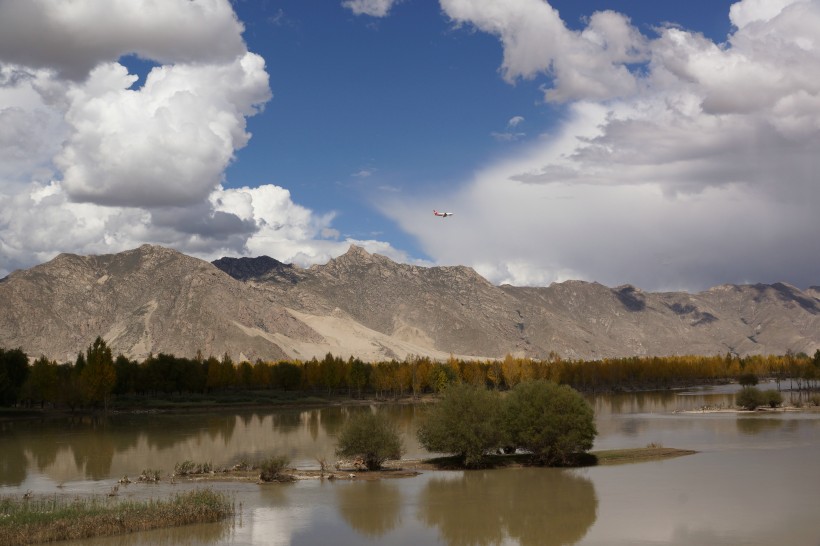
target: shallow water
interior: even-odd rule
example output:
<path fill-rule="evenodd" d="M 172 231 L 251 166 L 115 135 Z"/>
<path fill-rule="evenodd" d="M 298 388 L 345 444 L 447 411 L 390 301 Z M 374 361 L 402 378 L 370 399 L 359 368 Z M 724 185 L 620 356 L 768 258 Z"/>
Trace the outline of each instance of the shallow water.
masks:
<path fill-rule="evenodd" d="M 461 472 L 425 472 L 418 477 L 378 481 L 302 481 L 292 484 L 221 483 L 212 485 L 233 495 L 239 514 L 235 521 L 80 542 L 84 544 L 411 544 L 484 545 L 571 544 L 594 545 L 783 544 L 820 545 L 820 463 L 820 413 L 781 412 L 761 414 L 697 413 L 701 407 L 730 407 L 734 386 L 690 391 L 601 396 L 592 399 L 599 434 L 594 449 L 641 447 L 651 443 L 700 451 L 694 455 L 654 462 L 580 469 L 513 469 Z M 318 467 L 317 456 L 332 461 L 335 436 L 348 412 L 360 409 L 326 408 L 321 409 L 185 415 L 135 415 L 1 424 L 0 429 L 0 494 L 21 494 L 26 491 L 65 494 L 106 493 L 122 475 L 134 477 L 148 467 L 170 474 L 175 464 L 187 459 L 221 466 L 272 454 L 286 454 L 297 467 Z M 413 436 L 420 408 L 399 405 L 380 408 L 397 421 L 405 437 L 408 458 L 426 455 Z M 156 485 L 134 484 L 119 487 L 120 497 L 159 498 L 195 485 L 164 482 Z"/>

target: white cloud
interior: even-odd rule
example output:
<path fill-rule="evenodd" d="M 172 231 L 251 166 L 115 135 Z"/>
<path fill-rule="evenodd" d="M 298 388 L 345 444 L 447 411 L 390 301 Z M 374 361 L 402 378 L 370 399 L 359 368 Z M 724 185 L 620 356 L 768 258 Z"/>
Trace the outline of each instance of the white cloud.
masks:
<path fill-rule="evenodd" d="M 491 132 L 491 136 L 499 142 L 514 142 L 526 136 L 526 133 L 518 131 L 514 129 L 524 122 L 524 117 L 520 116 L 514 116 L 508 120 L 506 128 L 508 130 L 501 132 Z"/>
<path fill-rule="evenodd" d="M 513 82 L 519 78 L 533 78 L 541 74 L 549 74 L 553 79 L 553 86 L 545 88 L 545 99 L 560 102 L 586 98 L 603 100 L 633 94 L 637 89 L 638 81 L 625 64 L 646 61 L 646 39 L 633 27 L 625 16 L 611 11 L 597 12 L 591 16 L 587 27 L 582 33 L 568 29 L 555 9 L 542 0 L 509 0 L 505 2 L 487 2 L 483 0 L 440 0 L 441 8 L 456 24 L 467 24 L 499 37 L 503 45 L 504 55 L 501 71 L 506 81 Z"/>
<path fill-rule="evenodd" d="M 746 0 L 741 2 L 737 2 L 730 7 L 729 17 L 733 25 L 739 28 L 743 28 L 752 23 L 769 21 L 783 12 L 784 8 L 796 3 L 802 3 L 810 0 Z"/>
<path fill-rule="evenodd" d="M 51 68 L 72 79 L 82 79 L 97 65 L 131 53 L 162 63 L 229 62 L 246 51 L 241 37 L 242 27 L 227 0 L 110 0 L 103 1 L 87 0 L 62 1 L 46 0 L 6 0 L 0 3 L 0 61 L 36 68 Z"/>
<path fill-rule="evenodd" d="M 258 107 L 271 97 L 262 57 L 248 53 L 228 64 L 171 65 L 154 68 L 148 75 L 144 86 L 137 90 L 128 89 L 135 79 L 118 63 L 106 63 L 95 68 L 83 84 L 71 87 L 67 93 L 69 104 L 66 119 L 73 131 L 55 161 L 63 173 L 64 188 L 74 200 L 124 206 L 186 205 L 201 202 L 222 180 L 222 174 L 236 150 L 244 146 L 250 137 L 245 131 L 245 117 L 255 114 Z"/>
<path fill-rule="evenodd" d="M 402 0 L 343 0 L 342 5 L 346 8 L 350 9 L 355 15 L 368 15 L 374 17 L 384 17 L 388 15 L 391 7 Z"/>
<path fill-rule="evenodd" d="M 665 28 L 653 39 L 637 37 L 624 16 L 608 12 L 591 16 L 587 29 L 577 33 L 567 30 L 553 9 L 542 1 L 515 0 L 495 4 L 466 0 L 442 0 L 442 7 L 455 20 L 497 35 L 504 49 L 503 75 L 511 81 L 519 77 L 555 77 L 547 98 L 569 100 L 567 119 L 560 129 L 477 173 L 462 190 L 413 202 L 394 200 L 382 209 L 420 240 L 426 252 L 439 262 L 471 264 L 494 281 L 543 285 L 549 281 L 577 278 L 612 284 L 632 283 L 647 289 L 699 289 L 725 282 L 790 282 L 799 286 L 817 285 L 820 274 L 820 217 L 814 209 L 820 201 L 820 155 L 820 44 L 815 34 L 820 25 L 820 0 L 765 2 L 745 0 L 732 6 L 731 17 L 737 28 L 726 44 L 715 44 L 702 35 L 679 28 Z M 451 202 L 458 215 L 448 224 L 416 221 L 430 202 Z M 624 64 L 631 55 L 648 62 L 632 74 Z M 594 91 L 614 77 L 618 82 L 612 94 Z"/>
<path fill-rule="evenodd" d="M 271 96 L 263 58 L 247 50 L 241 36 L 242 29 L 228 0 L 76 0 L 69 2 L 0 0 L 0 275 L 50 259 L 59 252 L 94 253 L 118 252 L 145 243 L 163 244 L 209 260 L 225 255 L 268 254 L 283 260 L 297 259 L 306 264 L 345 252 L 349 243 L 338 240 L 338 232 L 330 225 L 334 214 L 318 215 L 294 203 L 286 189 L 274 187 L 223 189 L 224 170 L 249 137 L 245 119 L 257 113 Z M 157 63 L 140 88 L 131 88 L 136 79 L 117 60 L 129 53 Z"/>

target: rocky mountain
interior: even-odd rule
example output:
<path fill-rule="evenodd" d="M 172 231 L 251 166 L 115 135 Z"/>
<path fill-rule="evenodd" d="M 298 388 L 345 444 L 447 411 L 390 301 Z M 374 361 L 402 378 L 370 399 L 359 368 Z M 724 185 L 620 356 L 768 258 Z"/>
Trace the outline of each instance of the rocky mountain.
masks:
<path fill-rule="evenodd" d="M 291 270 L 294 274 L 284 282 L 279 267 L 266 270 L 260 257 L 259 273 L 244 280 L 277 293 L 275 299 L 289 308 L 320 316 L 332 313 L 349 318 L 375 331 L 425 347 L 463 355 L 500 356 L 509 353 L 543 359 L 551 352 L 570 358 L 590 358 L 631 355 L 784 353 L 788 349 L 813 353 L 820 345 L 820 291 L 815 286 L 804 291 L 782 283 L 771 285 L 720 286 L 701 293 L 648 293 L 629 285 L 611 288 L 595 283 L 570 281 L 539 288 L 494 286 L 467 267 L 420 267 L 397 263 L 354 246 L 346 254 L 323 265 Z M 223 258 L 223 270 L 235 259 Z"/>
<path fill-rule="evenodd" d="M 508 353 L 543 359 L 553 352 L 567 358 L 592 358 L 635 355 L 783 353 L 788 350 L 812 353 L 820 346 L 820 288 L 799 289 L 782 283 L 771 285 L 724 285 L 696 294 L 682 292 L 650 293 L 629 285 L 611 288 L 595 283 L 572 281 L 536 288 L 493 285 L 468 267 L 421 267 L 397 263 L 352 245 L 347 253 L 324 264 L 304 269 L 269 258 L 223 258 L 211 264 L 165 248 L 145 245 L 137 249 L 108 256 L 61 255 L 48 263 L 14 273 L 0 283 L 0 347 L 20 347 L 33 356 L 43 354 L 59 360 L 71 360 L 101 334 L 116 351 L 138 359 L 160 351 L 184 356 L 229 354 L 235 359 L 321 358 L 328 352 L 345 357 L 353 355 L 367 360 L 402 359 L 409 355 L 499 357 Z"/>
<path fill-rule="evenodd" d="M 322 339 L 311 329 L 269 298 L 269 293 L 234 279 L 209 263 L 162 247 L 145 245 L 137 249 L 113 255 L 94 256 L 60 255 L 48 263 L 11 274 L 0 285 L 0 347 L 22 347 L 31 356 L 45 355 L 60 361 L 72 360 L 100 334 L 115 351 L 137 358 L 160 352 L 191 356 L 200 351 L 206 356 L 228 353 L 237 358 L 286 358 L 290 356 L 271 336 L 275 334 L 297 341 L 317 342 Z"/>

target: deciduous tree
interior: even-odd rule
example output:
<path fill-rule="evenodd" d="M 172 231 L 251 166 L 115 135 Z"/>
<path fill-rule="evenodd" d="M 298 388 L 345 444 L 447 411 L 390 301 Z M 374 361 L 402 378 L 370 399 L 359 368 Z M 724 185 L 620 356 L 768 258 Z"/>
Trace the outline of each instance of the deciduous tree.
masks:
<path fill-rule="evenodd" d="M 341 430 L 336 451 L 337 455 L 345 457 L 361 457 L 369 470 L 379 470 L 386 459 L 398 459 L 402 456 L 403 448 L 400 435 L 395 424 L 383 414 L 369 411 L 362 411 L 350 417 Z"/>
<path fill-rule="evenodd" d="M 566 464 L 574 453 L 579 453 L 591 449 L 596 432 L 594 421 L 594 413 L 588 402 L 575 390 L 567 386 L 561 386 L 545 380 L 520 382 L 504 400 L 502 412 L 502 427 L 510 444 L 531 452 L 536 460 L 542 464 Z"/>
<path fill-rule="evenodd" d="M 502 436 L 499 421 L 500 402 L 497 392 L 465 383 L 458 383 L 447 387 L 440 401 L 427 410 L 417 433 L 420 443 L 430 452 L 455 454 L 461 458 L 465 466 L 472 467 L 479 466 L 486 452 L 499 446 Z"/>

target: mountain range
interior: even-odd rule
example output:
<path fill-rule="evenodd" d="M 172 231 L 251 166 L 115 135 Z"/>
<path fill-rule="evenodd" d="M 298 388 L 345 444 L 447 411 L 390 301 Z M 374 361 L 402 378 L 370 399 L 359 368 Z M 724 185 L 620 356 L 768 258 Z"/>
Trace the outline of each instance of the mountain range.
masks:
<path fill-rule="evenodd" d="M 110 255 L 88 256 L 62 254 L 47 263 L 14 272 L 0 281 L 0 348 L 21 348 L 33 357 L 43 355 L 59 361 L 71 361 L 100 334 L 114 351 L 139 360 L 159 352 L 191 357 L 228 354 L 235 360 L 321 359 L 326 353 L 372 361 L 405 358 L 409 356 L 496 358 L 507 355 L 546 359 L 551 353 L 571 360 L 644 355 L 782 354 L 789 350 L 811 354 L 820 347 L 820 286 L 802 290 L 787 284 L 721 285 L 702 292 L 646 292 L 629 284 L 612 288 L 594 282 L 568 281 L 544 287 L 495 286 L 468 267 L 423 267 L 397 263 L 356 246 L 325 264 L 302 268 L 270 258 L 222 258 L 211 263 L 160 246 L 144 245 L 136 249 Z"/>

